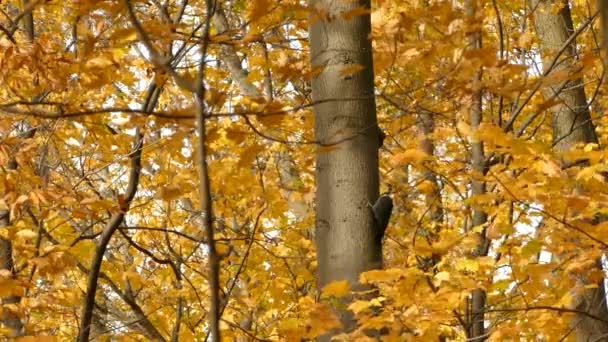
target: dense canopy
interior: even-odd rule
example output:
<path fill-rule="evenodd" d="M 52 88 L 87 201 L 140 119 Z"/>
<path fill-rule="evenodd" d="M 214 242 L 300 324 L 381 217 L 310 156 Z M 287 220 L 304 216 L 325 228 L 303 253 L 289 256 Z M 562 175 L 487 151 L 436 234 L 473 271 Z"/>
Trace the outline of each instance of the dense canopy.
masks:
<path fill-rule="evenodd" d="M 11 0 L 0 3 L 0 334 L 23 341 L 149 341 L 299 341 L 319 338 L 352 341 L 608 341 L 604 256 L 608 242 L 608 149 L 608 95 L 604 62 L 602 8 L 592 0 L 342 0 Z M 383 193 L 395 204 L 385 232 L 374 201 Z"/>

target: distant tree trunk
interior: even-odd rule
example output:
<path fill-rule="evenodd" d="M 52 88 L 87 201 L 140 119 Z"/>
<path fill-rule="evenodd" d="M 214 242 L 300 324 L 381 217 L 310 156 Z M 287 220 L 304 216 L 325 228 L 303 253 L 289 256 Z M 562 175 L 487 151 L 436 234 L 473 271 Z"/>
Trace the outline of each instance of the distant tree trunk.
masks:
<path fill-rule="evenodd" d="M 0 270 L 7 270 L 14 273 L 12 250 L 12 243 L 9 239 L 0 238 Z M 7 309 L 3 309 L 1 321 L 2 321 L 3 325 L 11 330 L 10 337 L 20 336 L 22 334 L 23 326 L 20 318 Z M 10 212 L 9 210 L 2 210 L 0 213 L 0 228 L 6 227 L 10 224 L 9 220 Z M 10 295 L 12 296 L 6 296 L 2 298 L 2 305 L 8 305 L 20 303 L 20 296 Z M 16 165 L 14 161 L 10 162 L 15 165 L 9 165 L 8 171 L 14 170 Z"/>
<path fill-rule="evenodd" d="M 556 84 L 546 89 L 545 98 L 556 97 L 560 102 L 551 108 L 554 146 L 556 151 L 565 151 L 579 143 L 597 143 L 594 126 L 591 119 L 583 86 L 582 79 L 578 78 L 564 83 Z M 534 23 L 539 39 L 544 68 L 546 72 L 558 52 L 574 32 L 570 9 L 567 0 L 563 0 L 563 6 L 556 15 L 552 13 L 551 7 L 556 2 L 543 0 L 531 0 L 530 5 L 534 12 Z M 583 314 L 576 314 L 570 325 L 575 329 L 577 341 L 603 341 L 608 335 L 608 312 L 604 287 L 604 280 L 596 284 L 596 288 L 586 289 L 582 295 L 577 295 L 573 300 L 573 307 L 578 310 L 601 318 L 606 321 L 600 321 Z M 576 43 L 574 39 L 566 49 L 552 71 L 568 70 L 576 59 Z M 579 286 L 588 285 L 585 281 L 581 280 Z M 599 260 L 596 267 L 601 267 Z"/>
<path fill-rule="evenodd" d="M 377 231 L 374 217 L 369 204 L 375 202 L 379 194 L 378 148 L 380 139 L 375 109 L 372 51 L 369 37 L 371 30 L 370 16 L 366 14 L 347 20 L 340 14 L 359 7 L 370 7 L 370 0 L 347 1 L 311 0 L 310 7 L 313 11 L 310 29 L 311 61 L 313 69 L 320 68 L 312 81 L 312 94 L 314 105 L 316 140 L 328 148 L 318 147 L 316 166 L 316 240 L 318 264 L 318 283 L 320 288 L 333 281 L 346 280 L 356 289 L 361 287 L 358 283 L 359 273 L 382 267 L 381 235 Z M 340 314 L 346 332 L 355 326 L 354 318 L 343 310 Z M 343 72 L 361 65 L 363 70 L 348 74 Z"/>
<path fill-rule="evenodd" d="M 486 292 L 482 289 L 475 289 L 471 294 L 470 300 L 466 305 L 466 309 L 467 337 L 476 341 L 484 341 L 486 335 L 484 321 L 486 301 Z M 484 176 L 486 172 L 486 164 L 483 143 L 473 136 L 471 143 L 471 163 L 473 172 L 473 176 L 471 180 L 471 195 L 476 196 L 483 195 L 486 191 L 486 182 L 479 178 Z M 482 122 L 483 116 L 481 83 L 482 77 L 482 71 L 480 69 L 474 76 L 471 82 L 472 91 L 470 107 L 470 122 L 472 130 L 476 131 Z M 465 0 L 465 16 L 469 25 L 476 25 L 480 19 L 478 11 L 479 0 Z M 473 257 L 483 256 L 487 254 L 489 242 L 486 239 L 485 228 L 478 235 L 478 241 L 477 248 L 473 253 Z M 468 34 L 468 50 L 476 50 L 481 49 L 482 43 L 481 38 L 482 38 L 480 29 L 476 29 Z M 480 227 L 486 224 L 488 217 L 485 211 L 478 209 L 474 209 L 472 215 L 472 223 L 471 227 Z"/>
<path fill-rule="evenodd" d="M 424 197 L 426 209 L 430 220 L 430 228 L 422 232 L 432 241 L 436 240 L 438 234 L 442 223 L 444 214 L 442 204 L 440 184 L 433 170 L 428 169 L 423 172 L 423 179 L 432 186 L 432 191 L 425 193 Z M 424 111 L 419 113 L 418 126 L 422 134 L 422 138 L 419 145 L 420 150 L 432 158 L 435 153 L 435 147 L 431 136 L 435 127 L 434 119 L 431 113 Z M 422 268 L 425 269 L 429 266 L 434 266 L 439 260 L 438 256 L 433 255 L 428 266 L 426 261 Z"/>
<path fill-rule="evenodd" d="M 433 242 L 437 241 L 444 219 L 444 212 L 442 204 L 441 191 L 440 184 L 433 170 L 428 169 L 423 172 L 423 179 L 432 186 L 432 190 L 424 194 L 425 208 L 428 212 L 430 224 L 427 229 L 421 230 L 425 238 Z M 435 154 L 435 147 L 431 136 L 434 130 L 435 122 L 433 114 L 423 111 L 419 114 L 418 123 L 419 129 L 423 135 L 419 145 L 420 150 L 432 158 Z M 429 257 L 418 258 L 418 267 L 426 272 L 430 270 L 433 272 L 435 267 L 440 260 L 440 256 L 434 254 Z M 438 342 L 444 342 L 448 339 L 444 336 L 440 336 Z"/>
<path fill-rule="evenodd" d="M 555 144 L 554 148 L 559 151 L 567 150 L 576 143 L 597 141 L 589 113 L 585 94 L 581 78 L 570 81 L 560 92 L 563 84 L 557 84 L 547 89 L 546 94 L 547 98 L 556 96 L 561 103 L 551 107 L 552 117 L 552 126 Z M 531 6 L 534 11 L 534 25 L 539 39 L 543 63 L 545 70 L 549 67 L 556 54 L 574 32 L 570 9 L 567 0 L 563 0 L 563 6 L 557 14 L 551 14 L 551 7 L 556 1 L 547 1 L 531 0 Z M 556 64 L 552 71 L 567 70 L 577 58 L 576 53 L 576 43 L 574 39 L 561 56 L 562 61 Z"/>
<path fill-rule="evenodd" d="M 601 23 L 602 45 L 604 52 L 603 60 L 605 68 L 608 68 L 608 1 L 604 0 L 598 0 L 598 10 L 600 11 Z"/>
<path fill-rule="evenodd" d="M 12 240 L 0 238 L 0 270 L 8 270 L 14 273 Z M 22 335 L 24 327 L 20 318 L 16 315 L 8 310 L 4 310 L 1 316 L 1 320 L 4 325 L 12 331 L 9 335 L 11 337 L 16 337 Z M 34 37 L 34 24 L 32 10 L 23 17 L 25 30 L 29 41 L 33 43 Z M 10 225 L 10 210 L 0 210 L 0 229 Z M 11 295 L 2 298 L 1 300 L 3 305 L 9 305 L 18 304 L 22 300 L 20 296 Z M 13 159 L 8 164 L 7 171 L 15 170 L 17 167 L 17 162 Z M 22 8 L 26 8 L 29 4 L 29 0 L 24 0 L 22 3 Z M 37 84 L 37 80 L 35 78 L 33 83 Z"/>
<path fill-rule="evenodd" d="M 21 336 L 25 333 L 23 323 L 18 315 L 4 308 L 0 314 L 0 320 L 4 326 L 11 330 L 10 337 L 16 337 Z M 14 273 L 13 254 L 13 250 L 12 241 L 9 239 L 0 238 L 0 270 L 7 270 L 16 278 Z M 6 209 L 7 210 L 0 210 L 0 228 L 4 228 L 10 226 L 10 210 Z M 21 300 L 20 295 L 13 295 L 2 297 L 1 301 L 3 305 L 13 305 L 18 304 Z M 7 164 L 8 164 L 5 169 L 5 173 L 14 172 L 18 169 L 18 165 L 14 154 Z M 19 135 L 20 138 L 27 139 L 32 138 L 37 130 L 35 129 L 30 129 Z M 14 153 L 18 152 L 16 147 L 13 152 Z"/>

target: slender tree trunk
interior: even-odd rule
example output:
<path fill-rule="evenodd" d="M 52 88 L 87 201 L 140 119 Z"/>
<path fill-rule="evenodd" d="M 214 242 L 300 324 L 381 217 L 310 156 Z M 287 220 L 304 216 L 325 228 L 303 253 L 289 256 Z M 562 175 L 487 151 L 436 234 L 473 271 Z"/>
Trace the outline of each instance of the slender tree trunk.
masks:
<path fill-rule="evenodd" d="M 436 176 L 432 169 L 423 170 L 422 178 L 432 186 L 432 190 L 424 193 L 425 211 L 425 215 L 428 216 L 428 228 L 420 230 L 421 237 L 433 242 L 437 241 L 438 236 L 443 220 L 444 213 L 443 211 L 440 185 Z M 422 138 L 419 144 L 419 149 L 430 157 L 433 157 L 435 153 L 435 147 L 431 136 L 434 130 L 434 119 L 431 113 L 423 111 L 418 114 L 418 124 L 419 130 L 422 134 Z M 422 257 L 418 258 L 418 267 L 426 271 L 432 269 L 441 258 L 435 254 L 429 257 Z"/>
<path fill-rule="evenodd" d="M 468 337 L 477 341 L 484 341 L 486 336 L 484 321 L 486 301 L 486 294 L 484 290 L 480 289 L 475 289 L 471 294 L 470 301 L 467 305 L 467 322 Z M 473 175 L 471 182 L 471 192 L 472 196 L 476 196 L 483 195 L 486 191 L 486 185 L 482 178 L 483 178 L 486 172 L 486 166 L 483 143 L 473 136 L 471 143 L 471 160 Z M 472 131 L 476 131 L 479 127 L 483 119 L 482 96 L 481 86 L 482 72 L 480 69 L 474 76 L 472 80 L 472 92 L 470 107 L 470 119 Z M 467 0 L 465 3 L 465 16 L 469 25 L 476 25 L 478 21 L 482 20 L 478 14 L 478 0 Z M 481 48 L 482 44 L 481 30 L 478 29 L 469 33 L 467 41 L 469 50 L 477 50 Z M 477 250 L 473 251 L 473 257 L 486 255 L 489 243 L 485 235 L 485 228 L 478 235 L 478 241 Z M 472 227 L 480 227 L 486 224 L 488 217 L 486 212 L 478 209 L 473 209 Z"/>
<path fill-rule="evenodd" d="M 11 273 L 14 272 L 12 243 L 9 239 L 0 238 L 0 270 L 9 270 Z M 15 337 L 23 334 L 23 324 L 20 318 L 9 310 L 3 310 L 1 317 L 2 324 L 11 330 L 10 337 Z M 25 30 L 29 41 L 33 43 L 34 37 L 34 24 L 32 10 L 23 17 Z M 2 210 L 0 213 L 0 228 L 9 226 L 10 222 L 10 210 Z M 1 300 L 3 305 L 11 305 L 18 304 L 22 300 L 20 296 L 11 295 L 2 298 Z M 10 160 L 7 170 L 9 171 L 17 169 L 17 164 L 15 160 Z M 29 4 L 29 0 L 23 0 L 22 4 L 22 8 L 26 8 Z M 33 83 L 37 83 L 36 78 Z"/>
<path fill-rule="evenodd" d="M 433 242 L 437 241 L 444 219 L 444 212 L 442 204 L 441 191 L 439 182 L 434 172 L 430 169 L 423 171 L 423 179 L 428 182 L 433 186 L 432 191 L 427 192 L 424 196 L 425 205 L 428 211 L 430 227 L 422 232 L 428 240 Z M 434 130 L 434 119 L 431 113 L 423 111 L 419 115 L 419 120 L 418 125 L 423 137 L 418 147 L 431 158 L 435 155 L 435 147 L 431 136 Z M 418 265 L 422 270 L 427 271 L 434 268 L 440 260 L 440 256 L 435 255 L 418 259 Z M 448 339 L 444 336 L 440 336 L 438 342 L 444 342 Z"/>
<path fill-rule="evenodd" d="M 593 143 L 597 142 L 593 123 L 592 123 L 581 78 L 570 80 L 566 86 L 562 83 L 553 85 L 547 88 L 545 94 L 547 98 L 557 96 L 559 103 L 551 108 L 554 146 L 556 151 L 564 151 L 568 150 L 578 143 Z M 558 51 L 562 48 L 574 31 L 568 0 L 563 1 L 563 6 L 556 15 L 552 13 L 551 8 L 557 1 L 547 1 L 531 0 L 530 4 L 534 12 L 534 25 L 539 38 L 544 70 L 555 64 L 553 71 L 568 70 L 576 59 L 576 43 L 574 39 L 567 47 L 558 63 L 552 63 Z M 608 321 L 608 312 L 604 287 L 604 281 L 599 281 L 596 288 L 589 288 L 573 299 L 573 307 L 580 311 L 588 313 Z M 576 314 L 570 325 L 575 329 L 577 341 L 603 341 L 608 333 L 608 323 L 594 319 L 585 314 Z M 581 286 L 589 285 L 586 281 L 581 279 L 577 285 Z M 601 267 L 599 260 L 596 267 Z"/>
<path fill-rule="evenodd" d="M 604 68 L 608 68 L 608 0 L 598 0 L 598 10 L 600 11 L 601 23 L 602 45 L 603 51 L 604 49 L 604 54 L 603 58 Z"/>
<path fill-rule="evenodd" d="M 379 178 L 378 161 L 379 135 L 375 107 L 371 42 L 369 38 L 371 30 L 370 16 L 366 14 L 346 20 L 340 14 L 359 7 L 370 7 L 370 0 L 347 1 L 311 0 L 310 7 L 313 11 L 310 29 L 311 61 L 313 69 L 320 68 L 312 81 L 312 93 L 314 105 L 316 139 L 325 147 L 318 148 L 316 170 L 317 187 L 316 192 L 316 240 L 318 264 L 318 283 L 320 288 L 333 281 L 346 280 L 356 289 L 361 287 L 358 283 L 359 273 L 382 266 L 381 236 L 377 234 L 375 221 L 369 204 L 375 202 L 379 194 Z M 343 310 L 340 314 L 345 331 L 351 330 L 355 325 L 354 318 Z M 350 74 L 343 72 L 358 65 L 362 66 L 363 70 Z"/>
<path fill-rule="evenodd" d="M 439 227 L 443 220 L 443 210 L 439 183 L 435 174 L 432 170 L 425 170 L 422 177 L 433 185 L 433 191 L 429 192 L 425 197 L 425 204 L 429 210 L 429 214 L 433 227 L 431 234 L 433 235 L 438 233 Z M 419 126 L 423 136 L 421 141 L 419 147 L 424 153 L 431 157 L 435 155 L 435 147 L 431 136 L 434 130 L 434 119 L 431 113 L 425 112 L 421 112 L 419 115 Z"/>
<path fill-rule="evenodd" d="M 12 250 L 12 244 L 10 240 L 2 238 L 0 241 L 0 270 L 7 270 L 11 272 L 14 272 Z M 13 337 L 22 335 L 23 325 L 19 317 L 17 316 L 9 310 L 3 309 L 1 321 L 3 325 L 11 330 L 10 336 Z M 0 228 L 7 227 L 9 224 L 9 218 L 10 214 L 9 210 L 2 210 L 0 213 Z M 2 305 L 8 305 L 20 303 L 20 296 L 10 295 L 12 296 L 6 296 L 2 298 Z"/>

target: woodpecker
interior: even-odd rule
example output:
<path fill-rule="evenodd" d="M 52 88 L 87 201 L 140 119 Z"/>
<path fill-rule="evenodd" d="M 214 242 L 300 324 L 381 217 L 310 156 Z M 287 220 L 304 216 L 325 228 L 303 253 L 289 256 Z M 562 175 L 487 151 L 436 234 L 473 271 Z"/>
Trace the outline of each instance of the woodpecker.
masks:
<path fill-rule="evenodd" d="M 393 207 L 393 203 L 392 198 L 387 194 L 385 194 L 380 196 L 374 204 L 370 205 L 374 219 L 376 228 L 377 240 L 381 241 L 383 237 L 389 221 L 392 211 Z"/>
<path fill-rule="evenodd" d="M 383 143 L 386 137 L 386 133 L 378 126 L 376 126 L 378 137 L 378 148 L 380 149 L 383 145 Z"/>

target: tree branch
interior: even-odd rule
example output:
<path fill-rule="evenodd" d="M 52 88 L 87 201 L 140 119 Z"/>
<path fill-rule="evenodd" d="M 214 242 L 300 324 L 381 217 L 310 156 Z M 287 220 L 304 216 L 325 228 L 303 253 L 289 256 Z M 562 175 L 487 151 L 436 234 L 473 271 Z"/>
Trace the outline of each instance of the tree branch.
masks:
<path fill-rule="evenodd" d="M 95 298 L 101 266 L 105 252 L 113 234 L 122 222 L 131 202 L 136 194 L 140 176 L 141 166 L 141 153 L 143 145 L 143 137 L 138 128 L 136 132 L 134 152 L 131 155 L 131 169 L 128 186 L 123 200 L 120 204 L 120 211 L 112 216 L 102 232 L 99 243 L 96 248 L 88 278 L 87 287 L 82 313 L 79 335 L 77 341 L 80 342 L 89 342 L 90 327 L 95 303 Z"/>

